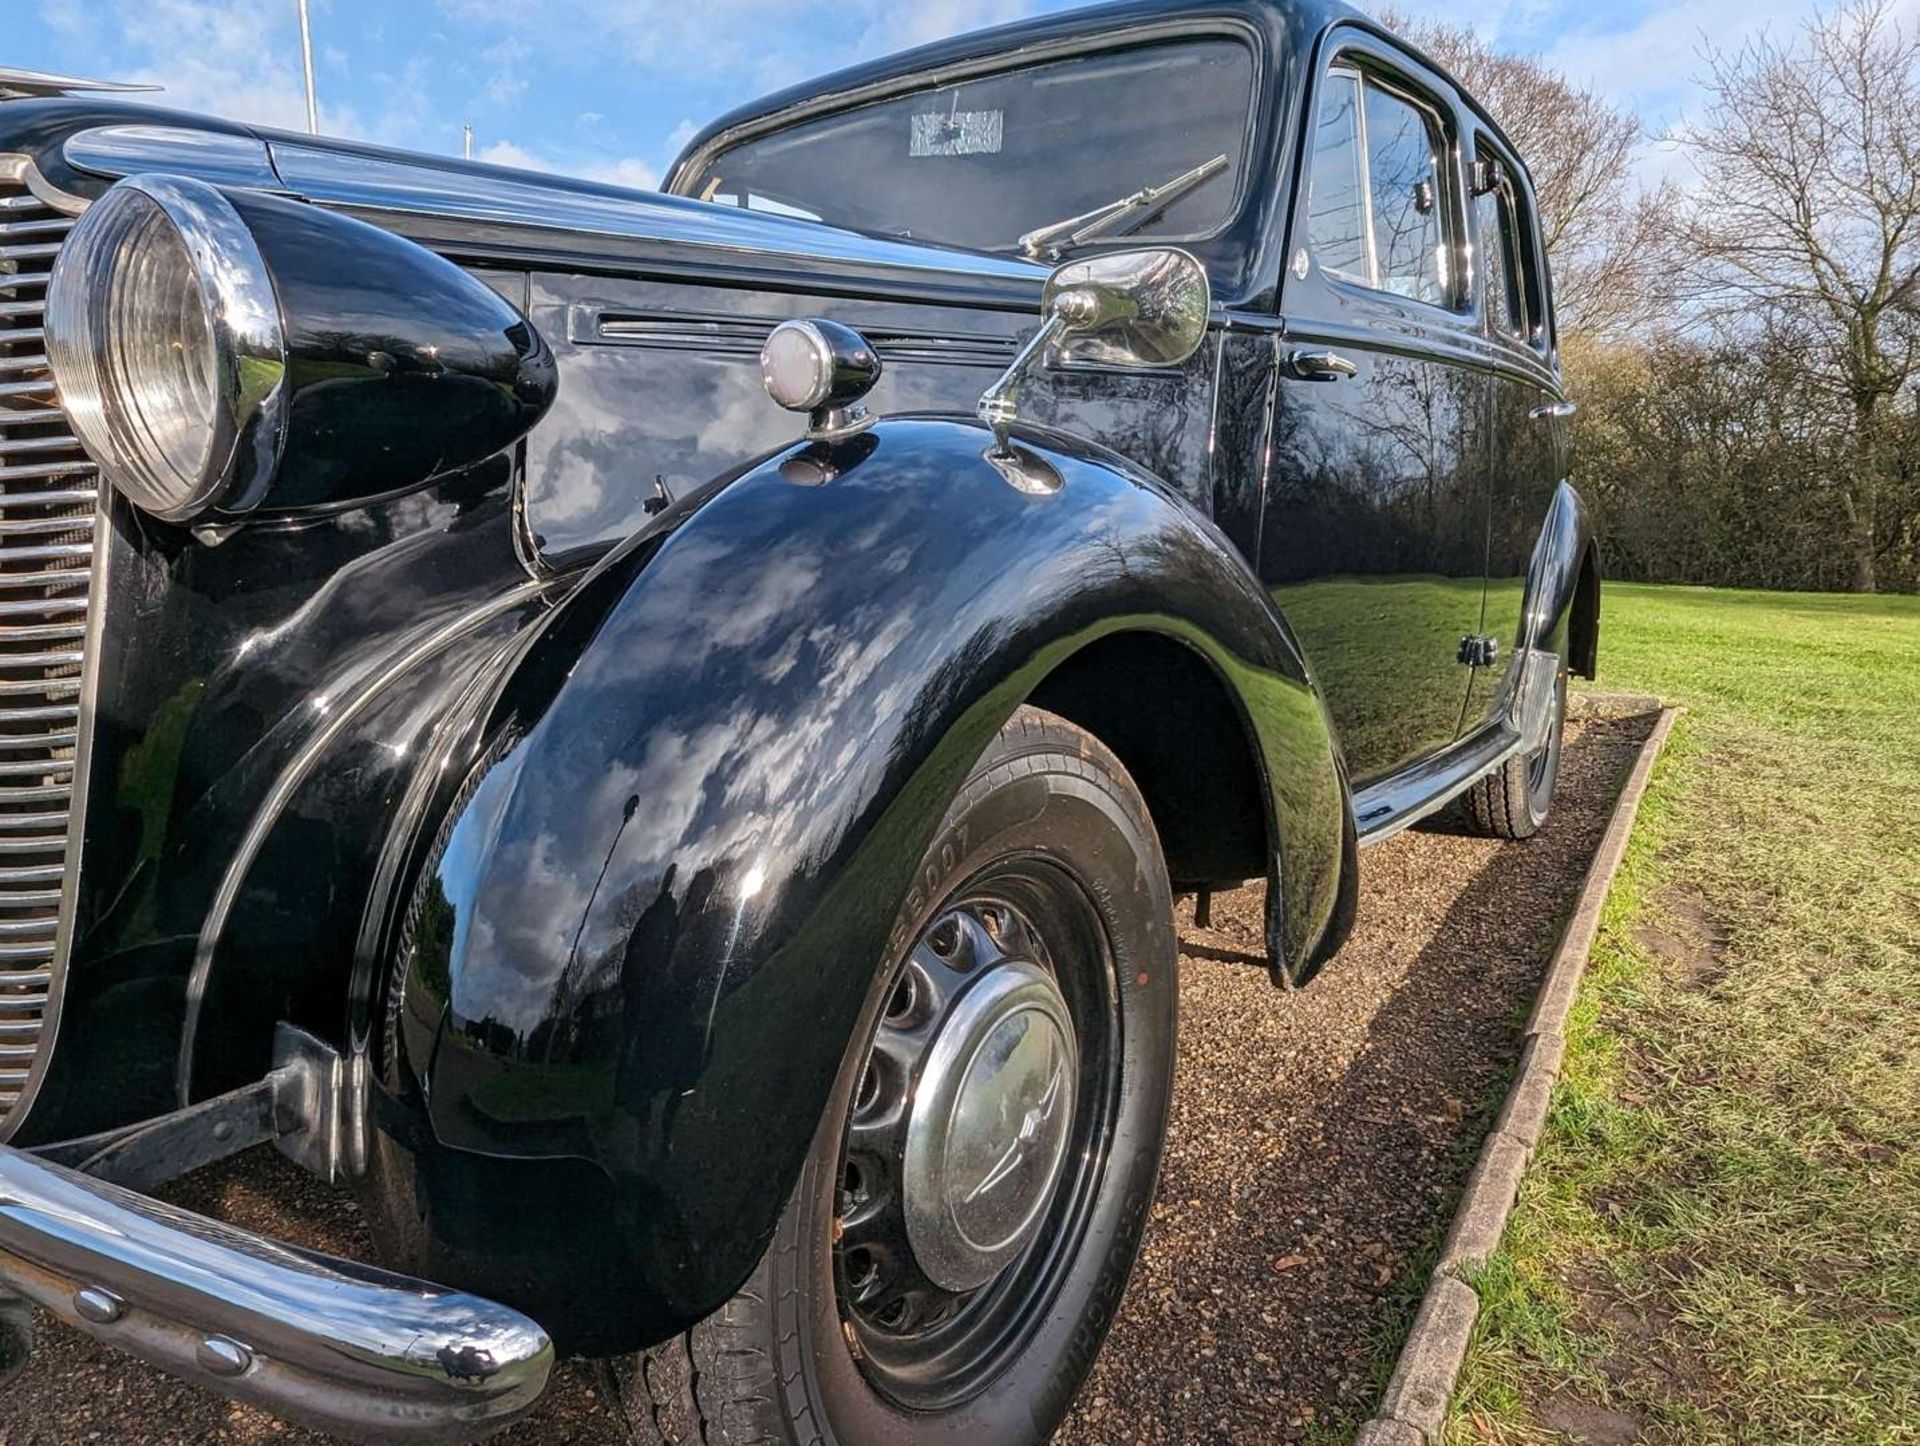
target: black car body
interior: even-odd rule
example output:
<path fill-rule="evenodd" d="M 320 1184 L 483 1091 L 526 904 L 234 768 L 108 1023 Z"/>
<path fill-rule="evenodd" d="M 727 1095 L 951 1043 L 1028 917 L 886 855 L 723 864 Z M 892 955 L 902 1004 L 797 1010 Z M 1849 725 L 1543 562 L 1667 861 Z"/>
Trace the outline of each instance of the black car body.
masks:
<path fill-rule="evenodd" d="M 509 1311 L 492 1318 L 525 1359 L 441 1356 L 441 1384 L 498 1408 L 367 1414 L 389 1378 L 271 1377 L 269 1327 L 129 1289 L 170 1247 L 109 1282 L 79 1244 L 45 1247 L 46 1210 L 106 1208 L 48 1159 L 145 1184 L 212 1154 L 210 1119 L 360 1186 L 392 1262 L 526 1312 L 563 1348 L 608 1355 L 653 1345 L 722 1308 L 768 1248 L 942 817 L 976 757 L 1022 704 L 1071 721 L 1111 748 L 1146 799 L 1175 890 L 1266 880 L 1273 976 L 1303 984 L 1348 928 L 1359 850 L 1544 749 L 1557 679 L 1594 670 L 1600 598 L 1592 539 L 1572 487 L 1545 258 L 1525 170 L 1491 119 L 1421 57 L 1336 2 L 1125 3 L 952 40 L 771 97 L 696 136 L 657 195 L 234 125 L 19 80 L 1 105 L 0 404 L 0 1088 L 9 1165 L 45 1208 L 0 1213 L 1 1275 L 102 1338 L 295 1415 L 369 1433 L 502 1420 L 537 1396 L 546 1344 Z M 103 483 L 66 422 L 40 337 L 47 276 L 73 220 L 125 178 L 180 176 L 225 196 L 267 261 L 286 330 L 286 452 L 210 510 L 168 521 Z M 993 155 L 1039 81 L 1111 66 L 1146 118 L 1193 46 L 1212 70 L 1206 126 L 1240 116 L 1197 221 L 1168 206 L 1087 249 L 1176 244 L 1204 265 L 1214 298 L 1204 343 L 1178 366 L 1067 364 L 1033 371 L 1012 438 L 1050 483 L 1026 490 L 994 464 L 973 404 L 1033 333 L 1050 267 L 977 218 L 999 183 L 926 184 L 848 124 L 904 106 L 920 156 Z M 884 364 L 864 431 L 815 440 L 764 394 L 757 358 L 772 326 L 802 316 L 854 327 Z M 1140 146 L 1067 136 L 1096 165 L 1072 195 L 1119 196 L 1172 173 L 1127 171 Z M 1375 171 L 1406 160 L 1431 139 L 1433 174 L 1367 191 Z M 389 1279 L 348 1271 L 377 1312 Z M 989 108 L 960 111 L 965 86 L 997 87 Z M 162 1165 L 124 1163 L 141 1130 Z"/>

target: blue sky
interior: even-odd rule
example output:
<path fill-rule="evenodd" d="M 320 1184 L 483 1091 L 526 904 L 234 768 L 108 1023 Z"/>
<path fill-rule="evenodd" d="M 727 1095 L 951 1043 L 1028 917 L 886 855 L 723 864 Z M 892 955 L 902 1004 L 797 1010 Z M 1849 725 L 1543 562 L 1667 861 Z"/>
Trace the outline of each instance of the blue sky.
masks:
<path fill-rule="evenodd" d="M 1038 12 L 1071 8 L 1065 0 L 472 0 L 311 0 L 322 129 L 381 143 L 458 155 L 465 121 L 475 128 L 477 156 L 641 185 L 652 184 L 693 128 L 741 101 L 815 74 L 925 40 Z M 162 102 L 292 129 L 305 127 L 295 0 L 11 0 L 1 65 L 164 84 Z M 1399 0 L 1403 12 L 1469 22 L 1505 46 L 1539 55 L 1643 112 L 1656 130 L 1685 120 L 1702 34 L 1725 46 L 1762 24 L 1788 30 L 1811 8 L 1807 0 L 1696 0 L 1684 5 L 1638 0 Z"/>

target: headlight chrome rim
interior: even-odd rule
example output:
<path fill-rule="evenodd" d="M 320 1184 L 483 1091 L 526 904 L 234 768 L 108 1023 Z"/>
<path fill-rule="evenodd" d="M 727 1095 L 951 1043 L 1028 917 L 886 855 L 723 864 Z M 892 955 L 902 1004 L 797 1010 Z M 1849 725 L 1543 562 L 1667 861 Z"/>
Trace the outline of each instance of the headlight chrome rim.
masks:
<path fill-rule="evenodd" d="M 770 334 L 759 355 L 763 382 L 771 398 L 782 408 L 793 411 L 810 411 L 827 401 L 834 381 L 834 350 L 818 325 L 805 318 L 782 321 Z M 799 384 L 788 368 L 804 365 L 809 373 L 804 385 Z"/>
<path fill-rule="evenodd" d="M 269 269 L 249 229 L 230 201 L 216 187 L 192 178 L 152 173 L 124 178 L 93 203 L 72 229 L 49 279 L 45 325 L 49 361 L 72 428 L 105 476 L 144 510 L 169 521 L 186 522 L 217 506 L 231 512 L 245 511 L 262 497 L 284 450 L 288 413 L 287 346 L 278 298 Z M 172 231 L 199 296 L 207 335 L 212 393 L 204 423 L 210 431 L 197 468 L 188 476 L 162 450 L 151 421 L 124 391 L 129 360 L 117 332 L 115 280 L 136 246 L 149 243 L 134 231 L 146 218 L 128 215 L 130 208 L 150 209 Z"/>

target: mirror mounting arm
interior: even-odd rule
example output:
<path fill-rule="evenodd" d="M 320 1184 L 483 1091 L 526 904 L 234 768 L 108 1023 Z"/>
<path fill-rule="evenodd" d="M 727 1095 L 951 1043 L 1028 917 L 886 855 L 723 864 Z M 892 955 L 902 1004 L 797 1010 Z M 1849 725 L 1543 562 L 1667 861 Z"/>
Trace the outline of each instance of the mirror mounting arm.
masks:
<path fill-rule="evenodd" d="M 1054 295 L 1044 323 L 1011 362 L 1005 372 L 983 393 L 976 407 L 976 415 L 994 431 L 993 455 L 1004 457 L 1010 453 L 1010 427 L 1019 417 L 1019 395 L 1029 374 L 1048 349 L 1075 326 L 1088 324 L 1097 312 L 1096 299 L 1084 292 L 1068 288 Z"/>

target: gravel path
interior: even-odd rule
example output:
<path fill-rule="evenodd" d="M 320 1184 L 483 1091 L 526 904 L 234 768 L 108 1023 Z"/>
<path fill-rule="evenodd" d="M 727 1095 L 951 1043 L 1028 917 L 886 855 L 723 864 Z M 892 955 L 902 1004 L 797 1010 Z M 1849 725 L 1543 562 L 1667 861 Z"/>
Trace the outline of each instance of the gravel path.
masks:
<path fill-rule="evenodd" d="M 1182 904 L 1182 1021 L 1173 1135 L 1142 1261 L 1090 1383 L 1056 1441 L 1062 1446 L 1141 1442 L 1288 1442 L 1343 1437 L 1362 1418 L 1387 1370 L 1480 1139 L 1497 1108 L 1532 996 L 1647 720 L 1572 725 L 1553 820 L 1535 841 L 1505 846 L 1436 827 L 1403 835 L 1365 855 L 1359 929 L 1309 989 L 1281 996 L 1246 962 L 1260 943 L 1260 889 L 1215 896 L 1212 929 L 1198 930 Z M 26 1373 L 0 1396 L 0 1446 L 93 1441 L 319 1443 L 325 1439 L 172 1381 L 42 1317 L 39 1349 Z M 271 1151 L 256 1151 L 174 1187 L 176 1201 L 317 1248 L 364 1257 L 369 1248 L 350 1198 L 319 1186 Z M 585 1367 L 564 1365 L 538 1414 L 504 1441 L 615 1444 L 618 1437 Z"/>

